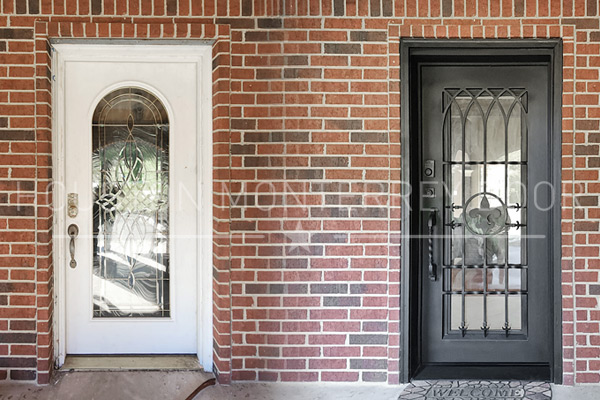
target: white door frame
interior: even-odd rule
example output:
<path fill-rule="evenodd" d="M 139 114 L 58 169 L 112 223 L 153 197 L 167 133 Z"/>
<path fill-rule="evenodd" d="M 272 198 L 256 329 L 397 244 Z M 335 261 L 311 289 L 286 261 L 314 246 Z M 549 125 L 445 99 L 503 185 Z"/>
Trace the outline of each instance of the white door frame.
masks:
<path fill-rule="evenodd" d="M 66 163 L 65 164 L 64 97 L 64 74 L 66 61 L 133 61 L 143 59 L 144 62 L 196 62 L 198 74 L 197 94 L 199 107 L 197 111 L 197 167 L 196 175 L 198 180 L 197 231 L 197 257 L 198 263 L 197 284 L 197 355 L 200 363 L 206 371 L 213 371 L 213 311 L 212 288 L 213 276 L 212 271 L 213 245 L 212 178 L 213 165 L 212 161 L 213 147 L 212 120 L 212 44 L 207 42 L 200 44 L 144 44 L 138 40 L 133 44 L 124 44 L 123 40 L 113 44 L 79 41 L 68 43 L 56 43 L 52 45 L 52 114 L 53 237 L 54 293 L 54 353 L 56 365 L 62 366 L 66 356 L 66 270 L 68 266 L 66 200 L 67 195 L 64 184 Z M 118 48 L 127 51 L 111 55 Z"/>

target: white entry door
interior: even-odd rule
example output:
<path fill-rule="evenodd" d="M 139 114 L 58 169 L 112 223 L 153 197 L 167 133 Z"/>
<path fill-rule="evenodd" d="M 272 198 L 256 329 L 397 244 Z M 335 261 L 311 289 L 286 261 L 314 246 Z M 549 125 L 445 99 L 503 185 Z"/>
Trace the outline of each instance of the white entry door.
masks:
<path fill-rule="evenodd" d="M 64 260 L 58 267 L 63 270 L 66 354 L 181 354 L 200 353 L 199 314 L 202 308 L 199 293 L 202 288 L 201 264 L 203 243 L 202 232 L 202 166 L 207 160 L 199 156 L 201 149 L 203 94 L 203 77 L 211 74 L 204 70 L 210 61 L 208 46 L 168 46 L 59 44 L 54 47 L 60 55 L 54 60 L 60 89 L 55 99 L 57 116 L 55 130 L 58 140 L 58 154 L 65 157 L 57 162 L 64 168 L 64 182 L 56 182 L 61 188 L 54 194 L 66 198 L 55 201 L 65 209 L 57 209 L 59 223 L 54 228 L 66 231 L 54 233 L 62 245 Z"/>

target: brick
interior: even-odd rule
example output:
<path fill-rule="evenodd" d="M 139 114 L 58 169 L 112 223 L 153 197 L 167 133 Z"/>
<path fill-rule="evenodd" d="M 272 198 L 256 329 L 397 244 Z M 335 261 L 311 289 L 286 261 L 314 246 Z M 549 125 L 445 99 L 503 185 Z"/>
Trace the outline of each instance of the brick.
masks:
<path fill-rule="evenodd" d="M 311 233 L 311 243 L 346 243 L 348 236 L 346 233 L 334 233 L 329 232 L 325 233 Z"/>
<path fill-rule="evenodd" d="M 171 15 L 169 16 L 175 15 L 177 14 L 178 4 L 178 0 L 166 0 L 167 15 Z"/>
<path fill-rule="evenodd" d="M 379 344 L 382 345 L 387 344 L 388 340 L 387 335 L 375 334 L 353 334 L 349 336 L 349 343 L 352 344 L 375 345 Z"/>
<path fill-rule="evenodd" d="M 350 294 L 383 294 L 387 293 L 387 285 L 381 284 L 351 284 L 350 287 Z"/>
<path fill-rule="evenodd" d="M 256 222 L 250 221 L 233 221 L 231 224 L 231 229 L 232 231 L 236 231 L 241 230 L 241 231 L 246 230 L 256 230 Z"/>
<path fill-rule="evenodd" d="M 260 41 L 267 41 L 272 40 L 269 38 L 274 36 L 269 33 L 270 32 L 264 31 L 250 31 L 245 33 L 245 39 L 247 42 Z"/>
<path fill-rule="evenodd" d="M 308 291 L 308 284 L 269 284 L 269 294 L 306 294 Z"/>
<path fill-rule="evenodd" d="M 361 54 L 361 48 L 360 44 L 335 43 L 324 43 L 324 50 L 326 54 Z"/>
<path fill-rule="evenodd" d="M 315 283 L 310 285 L 310 292 L 313 294 L 330 294 L 334 293 L 339 294 L 348 294 L 348 284 L 319 284 Z"/>
<path fill-rule="evenodd" d="M 230 148 L 231 154 L 254 154 L 256 153 L 256 149 L 255 145 L 240 145 L 232 144 Z"/>
<path fill-rule="evenodd" d="M 311 166 L 316 167 L 347 167 L 349 163 L 348 157 L 311 157 Z"/>
<path fill-rule="evenodd" d="M 310 207 L 310 216 L 314 218 L 323 218 L 321 217 L 330 218 L 341 218 L 348 217 L 349 214 L 347 209 L 340 207 Z"/>
<path fill-rule="evenodd" d="M 321 352 L 321 347 L 288 347 L 282 349 L 282 357 L 319 357 Z"/>
<path fill-rule="evenodd" d="M 26 130 L 19 130 L 9 129 L 11 130 L 4 129 L 0 129 L 0 141 L 6 140 L 11 141 L 20 141 L 18 140 L 27 141 L 31 141 L 35 140 L 35 132 Z"/>
<path fill-rule="evenodd" d="M 388 326 L 387 322 L 373 321 L 366 321 L 362 323 L 362 330 L 365 332 L 385 332 L 388 330 Z"/>
<path fill-rule="evenodd" d="M 379 32 L 375 31 L 351 31 L 350 34 L 350 41 L 374 41 L 387 42 L 387 32 L 383 31 Z"/>
<path fill-rule="evenodd" d="M 316 182 L 311 184 L 310 188 L 311 192 L 349 192 L 349 184 L 342 182 L 332 182 L 324 183 Z"/>
<path fill-rule="evenodd" d="M 575 222 L 575 227 L 576 231 L 592 231 L 597 232 L 599 227 L 599 226 L 598 222 L 588 221 L 577 221 L 579 222 Z"/>
<path fill-rule="evenodd" d="M 313 359 L 309 360 L 309 368 L 314 369 L 326 370 L 327 369 L 347 369 L 347 361 L 344 359 L 326 359 L 322 358 L 320 359 Z"/>
<path fill-rule="evenodd" d="M 17 368 L 29 368 L 37 366 L 37 362 L 35 358 L 27 358 L 13 357 L 15 358 L 0 357 L 0 367 Z"/>
<path fill-rule="evenodd" d="M 322 70 L 317 68 L 284 68 L 284 79 L 317 79 L 322 77 Z"/>
<path fill-rule="evenodd" d="M 244 130 L 251 129 L 255 129 L 256 125 L 256 120 L 252 119 L 232 119 L 231 122 L 231 128 L 234 129 Z"/>
<path fill-rule="evenodd" d="M 376 372 L 366 371 L 362 373 L 362 380 L 366 382 L 386 382 L 387 380 L 387 375 L 389 375 L 385 372 Z"/>
<path fill-rule="evenodd" d="M 320 322 L 316 321 L 294 321 L 290 322 L 282 322 L 282 332 L 320 332 Z"/>
<path fill-rule="evenodd" d="M 257 24 L 258 28 L 271 29 L 275 29 L 282 28 L 283 20 L 280 18 L 258 18 L 257 20 Z M 247 2 L 251 3 L 250 1 Z"/>
<path fill-rule="evenodd" d="M 345 4 L 344 0 L 333 0 L 333 4 L 334 14 L 336 16 L 344 16 L 345 14 Z"/>
<path fill-rule="evenodd" d="M 576 196 L 576 202 L 578 205 L 583 207 L 596 206 L 598 205 L 598 196 Z"/>
<path fill-rule="evenodd" d="M 329 120 L 325 121 L 325 129 L 346 130 L 357 130 L 362 129 L 362 120 L 357 120 L 345 119 L 343 120 Z"/>
<path fill-rule="evenodd" d="M 383 359 L 366 359 L 350 359 L 350 369 L 387 369 L 387 360 Z"/>
<path fill-rule="evenodd" d="M 345 307 L 359 307 L 361 304 L 361 297 L 350 297 L 346 296 L 340 297 L 335 297 L 325 296 L 323 299 L 323 305 L 326 307 L 338 307 L 342 306 Z"/>
<path fill-rule="evenodd" d="M 34 283 L 24 282 L 0 282 L 0 293 L 33 293 L 35 288 Z"/>
<path fill-rule="evenodd" d="M 368 143 L 388 143 L 388 134 L 385 132 L 351 132 L 351 142 Z"/>
<path fill-rule="evenodd" d="M 40 10 L 39 5 L 39 1 L 41 0 L 28 0 L 28 14 L 39 14 Z"/>
<path fill-rule="evenodd" d="M 0 216 L 34 216 L 35 211 L 34 207 L 28 206 L 4 206 L 0 205 Z"/>
<path fill-rule="evenodd" d="M 388 218 L 388 212 L 387 208 L 383 207 L 368 207 L 360 208 L 353 207 L 351 210 L 351 217 L 358 218 L 356 217 L 363 218 Z"/>
<path fill-rule="evenodd" d="M 377 17 L 381 15 L 381 1 L 379 0 L 370 0 L 370 15 L 373 17 Z"/>
<path fill-rule="evenodd" d="M 256 79 L 265 79 L 269 80 L 276 79 L 281 79 L 282 77 L 282 70 L 280 69 L 257 69 L 256 72 Z"/>
<path fill-rule="evenodd" d="M 323 179 L 324 171 L 320 169 L 285 169 L 285 175 L 286 179 Z"/>
<path fill-rule="evenodd" d="M 600 285 L 589 285 L 589 294 L 592 295 L 600 295 Z"/>
<path fill-rule="evenodd" d="M 291 245 L 285 247 L 285 254 L 291 256 L 316 256 L 323 255 L 323 246 L 305 245 L 297 244 L 299 245 Z"/>
<path fill-rule="evenodd" d="M 22 331 L 32 331 L 36 329 L 36 321 L 34 320 L 27 321 L 23 320 L 12 320 L 14 321 L 10 321 L 10 328 L 11 330 Z"/>
<path fill-rule="evenodd" d="M 327 381 L 346 382 L 357 381 L 359 376 L 358 373 L 350 372 L 329 372 L 325 371 L 321 373 L 321 378 L 323 381 Z"/>
<path fill-rule="evenodd" d="M 0 333 L 0 343 L 36 343 L 36 333 Z"/>
<path fill-rule="evenodd" d="M 28 370 L 11 370 L 10 372 L 10 376 L 11 380 L 22 380 L 27 381 L 34 380 L 36 377 L 36 371 Z"/>
<path fill-rule="evenodd" d="M 33 39 L 33 29 L 21 28 L 0 28 L 0 39 Z"/>
<path fill-rule="evenodd" d="M 91 11 L 92 15 L 100 15 L 102 12 L 102 0 L 91 0 Z"/>
<path fill-rule="evenodd" d="M 282 371 L 280 375 L 281 375 L 281 380 L 285 382 L 303 382 L 318 381 L 318 372 L 294 372 Z"/>

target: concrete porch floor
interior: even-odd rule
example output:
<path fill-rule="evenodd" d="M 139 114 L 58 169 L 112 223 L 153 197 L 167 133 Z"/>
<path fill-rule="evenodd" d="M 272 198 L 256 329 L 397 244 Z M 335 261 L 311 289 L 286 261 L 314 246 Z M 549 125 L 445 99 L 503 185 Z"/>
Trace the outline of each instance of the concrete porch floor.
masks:
<path fill-rule="evenodd" d="M 38 386 L 27 384 L 0 383 L 0 400 L 119 400 L 146 400 L 161 399 L 184 400 L 202 383 L 214 375 L 197 371 L 123 371 L 121 372 L 57 372 L 54 384 L 46 386 Z M 235 383 L 229 386 L 214 385 L 201 391 L 193 400 L 259 400 L 356 400 L 360 399 L 377 400 L 396 400 L 404 386 L 392 386 L 384 384 L 303 383 Z M 575 387 L 553 386 L 553 399 L 562 400 L 595 400 L 600 398 L 600 386 L 579 386 Z"/>

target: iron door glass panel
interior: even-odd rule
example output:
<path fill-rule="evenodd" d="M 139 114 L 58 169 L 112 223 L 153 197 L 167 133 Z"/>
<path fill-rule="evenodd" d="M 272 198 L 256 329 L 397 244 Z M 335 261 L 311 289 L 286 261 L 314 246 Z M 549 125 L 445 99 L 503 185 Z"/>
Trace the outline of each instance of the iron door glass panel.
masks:
<path fill-rule="evenodd" d="M 146 90 L 134 87 L 126 87 L 111 92 L 100 101 L 95 110 L 92 125 L 93 248 L 93 317 L 170 317 L 169 283 L 169 121 L 165 107 L 158 98 Z"/>
<path fill-rule="evenodd" d="M 475 332 L 484 337 L 496 332 L 504 334 L 526 333 L 527 307 L 527 265 L 525 252 L 526 212 L 526 178 L 527 109 L 528 93 L 524 88 L 447 88 L 441 92 L 444 146 L 443 156 L 444 172 L 444 267 L 443 277 L 444 333 L 460 332 L 461 336 Z"/>

